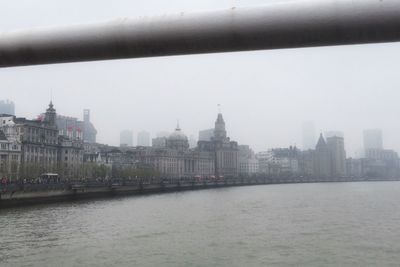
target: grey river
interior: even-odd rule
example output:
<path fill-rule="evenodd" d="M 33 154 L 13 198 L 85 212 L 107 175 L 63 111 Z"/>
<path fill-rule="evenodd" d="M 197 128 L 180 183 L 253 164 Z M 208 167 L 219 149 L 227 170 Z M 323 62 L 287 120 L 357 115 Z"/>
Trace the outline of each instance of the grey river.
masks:
<path fill-rule="evenodd" d="M 0 266 L 214 266 L 400 266 L 400 182 L 370 182 L 358 183 L 293 184 L 239 187 L 194 191 L 55 204 L 0 210 Z"/>

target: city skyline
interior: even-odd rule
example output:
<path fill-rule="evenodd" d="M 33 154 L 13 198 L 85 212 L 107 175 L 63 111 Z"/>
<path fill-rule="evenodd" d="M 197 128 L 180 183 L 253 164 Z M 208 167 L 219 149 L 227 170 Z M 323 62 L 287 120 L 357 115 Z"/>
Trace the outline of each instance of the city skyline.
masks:
<path fill-rule="evenodd" d="M 263 148 L 259 150 L 255 149 L 248 144 L 243 144 L 248 146 L 256 152 L 264 152 L 276 148 L 293 146 L 301 149 L 304 151 L 311 149 L 315 149 L 317 145 L 317 140 L 316 136 L 313 136 L 314 132 L 326 139 L 333 137 L 345 137 L 344 132 L 336 130 L 322 131 L 319 132 L 315 131 L 315 125 L 313 121 L 304 121 L 299 130 L 299 134 L 303 141 L 303 146 L 290 143 L 280 146 L 277 145 Z M 154 133 L 143 130 L 138 130 L 135 139 L 134 136 L 135 134 L 132 130 L 124 129 L 118 132 L 119 136 L 118 140 L 110 143 L 102 143 L 106 145 L 117 146 L 128 146 L 132 147 L 139 146 L 151 146 L 155 139 L 166 137 L 168 137 L 171 131 L 167 131 L 158 129 Z M 362 129 L 360 132 L 362 136 L 361 141 L 363 145 L 354 153 L 348 153 L 346 145 L 347 145 L 346 138 L 345 139 L 344 148 L 346 151 L 346 155 L 350 158 L 361 158 L 365 156 L 365 152 L 370 148 L 384 150 L 383 141 L 382 129 L 376 128 L 370 128 L 368 129 Z M 195 139 L 193 134 L 186 134 L 189 139 L 190 147 L 194 147 L 194 141 L 211 140 L 211 135 L 213 134 L 214 128 L 203 130 L 199 130 L 197 135 L 199 139 Z M 63 120 L 67 119 L 72 121 L 79 120 L 80 117 L 67 116 L 57 113 L 57 118 Z M 91 120 L 90 114 L 90 110 L 84 108 L 84 113 L 82 117 L 82 124 L 85 120 Z M 311 126 L 312 138 L 315 144 L 312 147 L 310 140 L 307 140 L 308 144 L 304 148 L 304 143 L 310 133 L 310 128 Z M 365 144 L 372 141 L 365 138 L 369 139 L 374 138 L 373 142 L 377 142 L 381 145 L 377 147 L 367 147 Z M 34 120 L 43 118 L 44 114 L 42 113 L 35 116 L 27 117 L 25 118 Z M 0 100 L 4 102 L 8 101 L 14 105 L 14 102 L 10 100 Z M 126 140 L 130 138 L 132 139 L 127 142 L 123 142 L 120 140 Z M 15 117 L 22 117 L 15 113 Z M 221 110 L 219 104 L 218 106 L 219 113 Z M 97 136 L 97 131 L 93 128 L 96 134 Z M 366 133 L 369 133 L 368 137 L 366 137 Z M 83 127 L 82 125 L 77 128 Z M 79 128 L 78 131 L 82 131 Z M 62 123 L 64 126 L 65 122 Z"/>
<path fill-rule="evenodd" d="M 345 133 L 339 130 L 316 130 L 317 128 L 313 120 L 306 121 L 303 121 L 298 130 L 298 140 L 303 140 L 298 142 L 288 142 L 282 145 L 273 145 L 273 141 L 271 147 L 264 146 L 259 149 L 248 144 L 253 149 L 257 152 L 265 151 L 272 148 L 281 147 L 296 146 L 304 150 L 316 148 L 317 140 L 316 136 L 322 134 L 326 138 L 334 136 L 345 137 Z M 165 129 L 155 129 L 153 133 L 144 129 L 136 131 L 136 138 L 134 138 L 135 133 L 131 130 L 127 130 L 128 127 L 120 130 L 116 130 L 118 133 L 118 138 L 109 142 L 103 143 L 114 146 L 121 146 L 121 133 L 127 131 L 131 131 L 132 135 L 132 146 L 140 146 L 138 143 L 138 137 L 142 134 L 146 135 L 145 146 L 151 146 L 151 142 L 153 137 L 167 136 L 173 128 Z M 360 137 L 358 141 L 361 145 L 352 150 L 347 154 L 352 157 L 362 157 L 365 153 L 360 151 L 365 151 L 365 131 L 379 131 L 381 135 L 380 137 L 382 140 L 382 129 L 376 128 L 367 128 L 365 129 L 360 129 Z M 312 137 L 314 140 L 314 146 L 310 146 L 310 141 L 306 147 L 304 147 L 305 135 L 304 126 L 306 125 L 312 128 L 316 135 Z M 193 134 L 189 132 L 185 131 L 189 137 L 193 137 L 208 131 L 213 130 L 212 129 L 200 130 Z M 21 116 L 16 112 L 15 117 L 25 117 L 29 119 L 36 119 L 44 114 Z M 18 112 L 18 104 L 12 100 L 4 100 L 0 99 L 2 102 L 9 101 L 16 107 L 14 107 Z M 84 120 L 85 115 L 76 116 L 68 115 L 66 117 L 80 119 Z M 345 147 L 347 153 L 347 146 L 352 147 L 350 143 L 345 139 Z M 219 104 L 215 110 L 220 110 Z M 84 112 L 91 111 L 84 108 Z M 101 131 L 97 134 L 101 136 Z M 396 152 L 400 152 L 393 148 Z"/>
<path fill-rule="evenodd" d="M 382 44 L 232 53 L 125 60 L 71 64 L 62 64 L 4 69 L 0 73 L 2 98 L 11 99 L 17 103 L 16 111 L 19 116 L 27 117 L 42 112 L 41 107 L 48 104 L 51 90 L 60 113 L 80 118 L 80 111 L 85 108 L 91 109 L 93 122 L 99 131 L 98 140 L 103 143 L 118 145 L 119 131 L 126 128 L 126 124 L 148 131 L 154 136 L 157 131 L 164 130 L 171 131 L 178 117 L 182 128 L 190 135 L 197 136 L 199 129 L 209 129 L 219 102 L 226 118 L 231 122 L 228 126 L 233 138 L 241 143 L 249 144 L 254 150 L 261 151 L 269 147 L 293 145 L 302 146 L 301 129 L 302 121 L 314 120 L 317 133 L 338 129 L 345 133 L 347 150 L 350 156 L 363 147 L 362 129 L 379 128 L 385 133 L 385 145 L 400 152 L 400 129 L 395 122 L 400 111 L 397 101 L 400 84 L 396 70 L 400 67 L 400 43 Z M 21 28 L 80 23 L 124 17 L 133 17 L 186 11 L 216 9 L 250 5 L 246 1 L 189 1 L 176 0 L 160 3 L 151 0 L 144 2 L 120 0 L 114 1 L 112 8 L 104 1 L 61 1 L 57 4 L 46 0 L 24 7 L 29 4 L 16 1 L 0 10 L 2 21 L 1 30 L 12 30 Z M 251 5 L 260 5 L 271 1 L 254 0 Z M 48 11 L 46 17 L 41 14 L 42 8 Z"/>

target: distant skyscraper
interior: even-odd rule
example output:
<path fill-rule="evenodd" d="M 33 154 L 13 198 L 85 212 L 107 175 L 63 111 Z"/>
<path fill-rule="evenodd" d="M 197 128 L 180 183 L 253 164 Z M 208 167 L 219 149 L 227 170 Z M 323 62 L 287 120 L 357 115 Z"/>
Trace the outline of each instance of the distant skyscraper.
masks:
<path fill-rule="evenodd" d="M 127 146 L 132 147 L 133 145 L 133 132 L 130 130 L 122 130 L 120 134 L 120 146 Z"/>
<path fill-rule="evenodd" d="M 15 114 L 15 106 L 14 102 L 13 102 L 9 100 L 0 100 L 0 114 L 16 115 Z"/>
<path fill-rule="evenodd" d="M 137 140 L 137 146 L 150 146 L 150 133 L 145 131 L 142 131 L 138 133 Z"/>
<path fill-rule="evenodd" d="M 83 138 L 85 142 L 93 143 L 97 143 L 96 142 L 97 131 L 92 123 L 91 124 L 90 117 L 90 110 L 88 109 L 84 109 L 84 113 L 83 115 L 84 119 L 84 123 Z"/>
<path fill-rule="evenodd" d="M 321 133 L 317 144 L 315 149 L 314 168 L 314 173 L 316 177 L 320 179 L 321 178 L 325 179 L 330 177 L 331 175 L 331 155 L 328 147 L 322 134 Z"/>
<path fill-rule="evenodd" d="M 364 130 L 363 134 L 364 148 L 365 151 L 371 149 L 383 149 L 383 144 L 382 131 L 379 129 L 366 129 L 368 130 Z"/>
<path fill-rule="evenodd" d="M 316 144 L 316 135 L 315 126 L 313 122 L 304 122 L 302 128 L 303 147 L 304 150 L 314 149 L 314 148 Z"/>
<path fill-rule="evenodd" d="M 344 138 L 342 137 L 337 136 L 327 137 L 327 145 L 329 149 L 331 156 L 332 176 L 336 178 L 345 176 L 346 174 L 346 154 L 344 146 Z"/>
<path fill-rule="evenodd" d="M 214 135 L 214 128 L 210 128 L 212 129 L 208 129 L 199 131 L 199 141 L 211 141 L 211 140 Z"/>

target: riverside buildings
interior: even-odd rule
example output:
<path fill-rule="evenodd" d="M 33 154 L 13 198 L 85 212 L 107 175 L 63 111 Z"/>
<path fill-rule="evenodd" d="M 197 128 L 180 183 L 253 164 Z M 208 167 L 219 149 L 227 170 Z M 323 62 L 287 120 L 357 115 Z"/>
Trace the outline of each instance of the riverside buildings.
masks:
<path fill-rule="evenodd" d="M 238 171 L 240 176 L 251 176 L 256 175 L 259 171 L 259 162 L 255 155 L 254 151 L 247 145 L 239 145 L 238 148 L 238 166 L 239 170 Z"/>
<path fill-rule="evenodd" d="M 89 112 L 85 111 L 86 118 L 82 121 L 75 118 L 58 115 L 51 102 L 45 113 L 37 119 L 31 120 L 6 114 L 0 115 L 0 176 L 12 179 L 35 178 L 46 172 L 57 172 L 61 178 L 68 179 L 86 178 L 91 179 L 116 177 L 121 178 L 152 177 L 167 178 L 228 179 L 232 177 L 250 177 L 258 175 L 266 175 L 270 177 L 305 177 L 320 181 L 336 179 L 346 179 L 346 177 L 382 179 L 399 177 L 399 157 L 395 151 L 383 149 L 380 134 L 373 134 L 375 141 L 368 141 L 365 158 L 346 159 L 343 137 L 332 134 L 326 140 L 321 133 L 315 148 L 301 151 L 297 147 L 277 148 L 255 154 L 249 146 L 239 145 L 228 137 L 223 116 L 219 112 L 212 131 L 208 130 L 208 136 L 200 138 L 196 146 L 190 146 L 190 140 L 178 125 L 172 133 L 165 133 L 154 139 L 151 148 L 146 140 L 137 147 L 131 146 L 131 131 L 123 146 L 116 147 L 85 141 L 85 136 L 93 142 L 97 133 L 91 123 L 89 134 L 85 134 L 85 129 L 90 121 Z M 145 133 L 147 139 L 149 134 Z"/>
<path fill-rule="evenodd" d="M 13 180 L 18 178 L 19 168 L 20 164 L 19 163 L 21 159 L 21 143 L 11 136 L 15 136 L 17 135 L 12 131 L 16 130 L 14 127 L 5 127 L 6 134 L 3 130 L 0 130 L 0 178 L 4 177 L 8 177 L 9 179 Z"/>
<path fill-rule="evenodd" d="M 60 175 L 66 178 L 71 177 L 76 177 L 79 169 L 83 161 L 83 141 L 79 140 L 79 136 L 72 136 L 65 132 L 65 135 L 60 134 L 57 124 L 57 113 L 51 101 L 49 106 L 43 116 L 39 116 L 40 119 L 32 120 L 5 115 L 0 116 L 1 123 L 0 128 L 8 142 L 15 143 L 10 147 L 19 148 L 20 152 L 19 159 L 15 153 L 14 157 L 17 161 L 19 173 L 13 178 L 38 178 L 43 172 L 59 172 Z"/>

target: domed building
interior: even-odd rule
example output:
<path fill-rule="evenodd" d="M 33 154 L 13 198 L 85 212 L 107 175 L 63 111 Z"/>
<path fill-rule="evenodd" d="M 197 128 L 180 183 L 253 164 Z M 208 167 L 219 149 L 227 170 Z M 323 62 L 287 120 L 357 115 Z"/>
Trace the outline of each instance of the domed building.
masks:
<path fill-rule="evenodd" d="M 181 151 L 188 150 L 189 148 L 189 142 L 187 136 L 183 133 L 178 124 L 174 132 L 170 134 L 170 135 L 166 141 L 166 147 L 172 149 L 178 150 Z"/>

